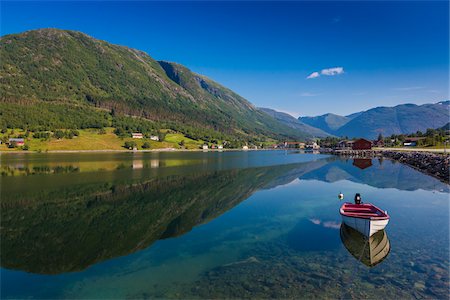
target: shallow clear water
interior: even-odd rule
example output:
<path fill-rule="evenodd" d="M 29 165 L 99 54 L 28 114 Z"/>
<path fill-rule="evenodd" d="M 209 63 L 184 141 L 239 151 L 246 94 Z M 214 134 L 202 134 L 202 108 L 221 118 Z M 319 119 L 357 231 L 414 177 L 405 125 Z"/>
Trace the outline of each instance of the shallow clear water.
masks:
<path fill-rule="evenodd" d="M 342 160 L 336 157 L 280 151 L 248 152 L 85 154 L 45 154 L 3 155 L 1 159 L 1 298 L 236 298 L 300 298 L 448 298 L 449 282 L 449 186 L 404 165 L 387 160 Z M 364 202 L 371 202 L 389 212 L 391 219 L 385 231 L 367 241 L 341 224 L 338 210 L 342 202 L 336 198 L 341 191 L 349 202 L 355 193 L 361 193 Z"/>

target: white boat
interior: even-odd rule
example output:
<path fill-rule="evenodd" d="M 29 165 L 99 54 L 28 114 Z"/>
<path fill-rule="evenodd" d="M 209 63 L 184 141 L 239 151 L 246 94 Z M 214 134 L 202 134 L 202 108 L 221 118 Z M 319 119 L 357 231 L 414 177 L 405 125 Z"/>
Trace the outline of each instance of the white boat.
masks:
<path fill-rule="evenodd" d="M 390 218 L 387 212 L 383 211 L 379 208 L 369 203 L 361 204 L 353 204 L 347 202 L 342 205 L 340 209 L 340 214 L 341 214 L 343 223 L 353 228 L 361 233 L 367 237 L 371 236 L 377 232 L 384 229 L 388 223 Z"/>

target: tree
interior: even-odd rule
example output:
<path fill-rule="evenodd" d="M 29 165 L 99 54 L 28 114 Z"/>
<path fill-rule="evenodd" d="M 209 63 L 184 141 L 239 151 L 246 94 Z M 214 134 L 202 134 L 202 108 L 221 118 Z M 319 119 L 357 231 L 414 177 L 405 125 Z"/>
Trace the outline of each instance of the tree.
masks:
<path fill-rule="evenodd" d="M 160 143 L 161 142 L 165 139 L 166 134 L 162 132 L 159 132 L 158 135 Z"/>
<path fill-rule="evenodd" d="M 380 132 L 377 139 L 378 141 L 382 141 L 383 140 L 383 136 Z"/>
<path fill-rule="evenodd" d="M 54 134 L 54 137 L 58 139 L 62 139 L 65 135 L 65 133 L 61 130 L 56 130 Z"/>
<path fill-rule="evenodd" d="M 149 142 L 144 142 L 144 144 L 142 146 L 143 149 L 149 149 L 151 147 Z"/>
<path fill-rule="evenodd" d="M 120 128 L 116 128 L 114 131 L 115 134 L 120 137 L 123 137 L 127 135 L 127 133 L 123 128 L 119 127 Z"/>
<path fill-rule="evenodd" d="M 124 148 L 130 149 L 134 149 L 136 146 L 137 145 L 136 142 L 132 141 L 126 141 L 124 144 Z"/>
<path fill-rule="evenodd" d="M 185 141 L 183 140 L 182 139 L 179 143 L 180 146 L 183 147 L 185 146 Z"/>

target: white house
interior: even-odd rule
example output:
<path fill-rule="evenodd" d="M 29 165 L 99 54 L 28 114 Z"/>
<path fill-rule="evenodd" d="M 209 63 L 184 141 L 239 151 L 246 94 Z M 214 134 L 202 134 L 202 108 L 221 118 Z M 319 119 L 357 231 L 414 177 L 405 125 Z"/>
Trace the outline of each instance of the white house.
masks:
<path fill-rule="evenodd" d="M 320 147 L 316 142 L 312 142 L 312 143 L 306 145 L 305 148 L 307 150 L 316 150 L 320 149 Z"/>
<path fill-rule="evenodd" d="M 202 148 L 204 150 L 208 150 L 208 145 L 203 145 Z"/>
<path fill-rule="evenodd" d="M 157 136 L 152 135 L 151 134 L 150 139 L 154 141 L 159 141 L 159 136 Z"/>
<path fill-rule="evenodd" d="M 218 149 L 223 149 L 223 145 L 218 145 Z"/>
<path fill-rule="evenodd" d="M 249 149 L 247 145 L 246 145 L 241 148 L 244 150 L 248 150 Z"/>
<path fill-rule="evenodd" d="M 143 138 L 143 134 L 141 133 L 132 133 L 132 138 L 135 139 L 141 139 Z"/>

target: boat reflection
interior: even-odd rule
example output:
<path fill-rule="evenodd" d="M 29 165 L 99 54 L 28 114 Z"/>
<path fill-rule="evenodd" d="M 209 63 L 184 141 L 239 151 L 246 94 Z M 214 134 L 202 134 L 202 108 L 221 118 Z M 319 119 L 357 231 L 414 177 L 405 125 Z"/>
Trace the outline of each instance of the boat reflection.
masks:
<path fill-rule="evenodd" d="M 384 229 L 376 233 L 369 238 L 367 238 L 363 235 L 349 226 L 342 224 L 340 228 L 340 233 L 341 241 L 349 252 L 359 261 L 368 267 L 372 267 L 382 262 L 388 255 L 390 251 L 390 242 Z"/>

